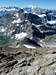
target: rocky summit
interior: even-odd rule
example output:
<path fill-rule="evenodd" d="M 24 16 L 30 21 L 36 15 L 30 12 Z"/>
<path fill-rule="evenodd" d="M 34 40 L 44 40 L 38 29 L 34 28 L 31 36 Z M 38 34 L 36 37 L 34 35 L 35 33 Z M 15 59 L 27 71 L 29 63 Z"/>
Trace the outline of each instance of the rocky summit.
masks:
<path fill-rule="evenodd" d="M 0 47 L 0 75 L 56 75 L 56 48 L 42 48 L 32 49 L 20 48 L 14 49 L 16 48 L 3 48 L 1 49 Z"/>

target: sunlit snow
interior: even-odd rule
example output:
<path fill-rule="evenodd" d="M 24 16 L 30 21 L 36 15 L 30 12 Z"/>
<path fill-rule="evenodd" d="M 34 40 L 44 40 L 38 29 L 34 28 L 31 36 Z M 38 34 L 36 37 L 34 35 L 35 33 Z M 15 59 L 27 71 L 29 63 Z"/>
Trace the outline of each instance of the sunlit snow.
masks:
<path fill-rule="evenodd" d="M 56 24 L 56 20 L 52 20 L 50 21 L 46 22 L 49 24 Z"/>
<path fill-rule="evenodd" d="M 44 14 L 42 14 L 37 16 L 41 17 L 45 17 L 47 15 Z"/>
<path fill-rule="evenodd" d="M 25 44 L 23 45 L 27 48 L 32 48 L 34 49 L 37 48 L 31 45 Z"/>
<path fill-rule="evenodd" d="M 22 22 L 20 18 L 11 22 L 14 24 L 15 23 L 21 23 Z"/>
<path fill-rule="evenodd" d="M 25 38 L 27 35 L 27 33 L 22 32 L 18 34 L 15 34 L 15 37 L 17 40 Z"/>

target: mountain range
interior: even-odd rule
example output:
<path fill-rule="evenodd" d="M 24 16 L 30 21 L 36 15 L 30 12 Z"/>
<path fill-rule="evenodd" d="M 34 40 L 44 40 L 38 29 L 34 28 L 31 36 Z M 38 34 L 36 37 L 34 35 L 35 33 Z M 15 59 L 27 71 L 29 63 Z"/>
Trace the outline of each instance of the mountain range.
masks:
<path fill-rule="evenodd" d="M 11 44 L 16 47 L 16 45 L 19 41 L 19 43 L 20 45 L 20 42 L 22 42 L 21 45 L 22 43 L 24 47 L 25 45 L 24 44 L 27 44 L 25 43 L 30 44 L 32 45 L 35 44 L 34 47 L 36 45 L 42 47 L 41 43 L 44 43 L 42 42 L 44 41 L 40 42 L 41 40 L 47 38 L 45 37 L 51 36 L 56 34 L 56 10 L 52 10 L 37 8 L 32 8 L 34 9 L 30 8 L 26 8 L 28 7 L 21 9 L 22 8 L 12 7 L 4 7 L 2 8 L 1 6 L 0 11 L 0 46 L 10 46 Z M 25 41 L 26 38 L 27 40 L 27 41 L 23 43 L 24 40 Z M 30 43 L 27 42 L 30 40 Z M 16 44 L 13 44 L 15 43 L 16 41 Z M 31 43 L 32 41 L 32 44 Z"/>

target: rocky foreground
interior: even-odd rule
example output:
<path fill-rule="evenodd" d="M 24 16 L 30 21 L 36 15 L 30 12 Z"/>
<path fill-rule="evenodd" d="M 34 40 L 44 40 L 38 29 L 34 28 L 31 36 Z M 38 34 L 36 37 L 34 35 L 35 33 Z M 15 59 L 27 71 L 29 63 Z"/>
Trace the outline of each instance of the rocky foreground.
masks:
<path fill-rule="evenodd" d="M 0 75 L 56 75 L 56 49 L 55 48 L 53 49 L 49 48 L 51 49 L 45 48 L 47 49 L 42 48 L 32 49 L 21 48 L 17 49 L 13 48 L 15 49 L 7 48 L 0 48 Z"/>

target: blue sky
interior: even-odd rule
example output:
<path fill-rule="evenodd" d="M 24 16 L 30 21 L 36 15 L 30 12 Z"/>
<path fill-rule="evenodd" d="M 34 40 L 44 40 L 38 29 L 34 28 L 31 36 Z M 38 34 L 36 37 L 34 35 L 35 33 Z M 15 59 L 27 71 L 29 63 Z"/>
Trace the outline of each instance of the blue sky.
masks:
<path fill-rule="evenodd" d="M 56 9 L 56 0 L 0 0 L 0 6 L 15 6 L 22 7 L 26 7 L 31 6 L 29 7 L 34 6 L 38 6 L 43 8 L 47 8 L 54 9 L 52 8 Z"/>

